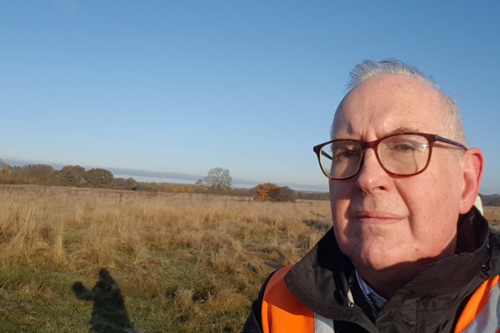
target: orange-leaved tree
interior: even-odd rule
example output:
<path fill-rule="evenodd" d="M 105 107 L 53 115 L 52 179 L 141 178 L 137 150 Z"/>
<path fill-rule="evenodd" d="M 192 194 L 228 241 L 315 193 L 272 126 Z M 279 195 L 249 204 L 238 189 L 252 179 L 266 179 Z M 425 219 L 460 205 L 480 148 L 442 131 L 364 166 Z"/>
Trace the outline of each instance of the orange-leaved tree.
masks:
<path fill-rule="evenodd" d="M 269 191 L 279 189 L 279 186 L 275 184 L 271 183 L 264 183 L 258 185 L 251 190 L 251 191 L 256 193 L 253 197 L 254 200 L 261 201 L 268 201 L 271 199 L 269 195 Z"/>

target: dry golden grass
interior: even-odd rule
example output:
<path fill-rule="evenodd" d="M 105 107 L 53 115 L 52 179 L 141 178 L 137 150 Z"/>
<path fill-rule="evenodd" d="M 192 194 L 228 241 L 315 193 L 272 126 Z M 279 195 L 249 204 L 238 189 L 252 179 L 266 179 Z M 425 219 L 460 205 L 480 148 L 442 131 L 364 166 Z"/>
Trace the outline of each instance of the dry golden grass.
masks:
<path fill-rule="evenodd" d="M 211 332 L 216 331 L 235 332 L 240 329 L 263 280 L 273 269 L 295 262 L 310 249 L 329 227 L 329 206 L 327 202 L 268 203 L 252 201 L 246 198 L 189 194 L 175 194 L 26 186 L 1 186 L 0 191 L 0 264 L 4 273 L 0 275 L 1 295 L 15 303 L 29 304 L 28 309 L 18 307 L 17 311 L 29 313 L 38 323 L 33 327 L 2 314 L 2 303 L 0 297 L 0 321 L 22 331 L 52 331 L 53 320 L 61 315 L 50 311 L 40 311 L 39 307 L 50 303 L 60 313 L 62 308 L 73 316 L 59 323 L 58 327 L 83 332 L 90 317 L 90 304 L 85 305 L 73 298 L 69 286 L 80 279 L 89 287 L 95 283 L 99 268 L 106 267 L 121 286 L 132 322 L 143 332 Z"/>
<path fill-rule="evenodd" d="M 3 266 L 38 263 L 43 264 L 62 265 L 72 269 L 82 269 L 88 267 L 89 262 L 112 268 L 118 265 L 135 265 L 155 260 L 148 255 L 148 246 L 162 247 L 173 245 L 211 253 L 200 261 L 223 270 L 237 271 L 242 261 L 248 260 L 246 251 L 242 246 L 259 236 L 262 243 L 275 243 L 275 235 L 286 234 L 291 241 L 303 240 L 308 229 L 299 219 L 304 216 L 300 209 L 290 209 L 267 203 L 257 203 L 227 197 L 174 194 L 155 194 L 140 192 L 93 191 L 84 189 L 71 190 L 52 188 L 44 189 L 42 196 L 34 188 L 18 188 L 3 191 L 0 203 L 0 236 L 2 240 L 0 247 L 0 261 Z M 131 252 L 131 258 L 126 259 L 119 255 L 120 250 Z"/>
<path fill-rule="evenodd" d="M 485 206 L 484 209 L 484 215 L 487 220 L 491 223 L 497 224 L 495 223 L 500 223 L 500 207 L 493 207 Z"/>
<path fill-rule="evenodd" d="M 138 332 L 239 332 L 249 312 L 249 308 L 263 281 L 271 271 L 296 261 L 305 254 L 330 227 L 331 222 L 329 203 L 325 201 L 305 201 L 293 203 L 254 202 L 246 198 L 181 193 L 179 194 L 25 186 L 0 186 L 0 332 L 87 332 L 92 306 L 75 299 L 71 292 L 72 282 L 81 281 L 88 287 L 94 286 L 99 268 L 107 268 L 121 287 L 130 318 Z M 485 215 L 491 222 L 500 221 L 500 207 L 485 207 Z"/>

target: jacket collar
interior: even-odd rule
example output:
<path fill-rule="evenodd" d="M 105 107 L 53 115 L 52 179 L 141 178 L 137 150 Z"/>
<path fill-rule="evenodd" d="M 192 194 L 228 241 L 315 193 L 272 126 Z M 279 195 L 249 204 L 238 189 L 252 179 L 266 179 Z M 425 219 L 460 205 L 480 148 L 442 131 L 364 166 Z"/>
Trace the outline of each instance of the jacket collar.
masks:
<path fill-rule="evenodd" d="M 354 275 L 354 271 L 351 261 L 340 251 L 332 228 L 327 233 L 310 252 L 299 261 L 286 275 L 284 279 L 288 288 L 299 301 L 315 312 L 329 318 L 354 322 L 371 331 L 374 324 L 365 316 L 360 316 L 361 309 L 353 305 L 348 296 Z M 488 223 L 474 207 L 468 214 L 460 216 L 457 226 L 457 255 L 441 259 L 423 269 L 414 279 L 396 293 L 395 297 L 399 299 L 398 303 L 410 298 L 418 298 L 436 295 L 445 295 L 465 286 L 480 272 L 484 273 L 485 280 L 489 274 L 485 271 L 493 269 L 497 275 L 500 267 L 489 267 L 488 259 L 491 253 L 490 245 L 496 249 L 494 256 L 498 256 L 499 242 L 498 236 L 490 231 Z M 494 260 L 492 266 L 498 266 L 498 260 Z"/>
<path fill-rule="evenodd" d="M 444 295 L 451 293 L 458 289 L 462 288 L 470 282 L 481 270 L 489 257 L 490 249 L 488 234 L 489 230 L 488 221 L 476 210 L 472 210 L 467 214 L 460 217 L 457 227 L 457 250 L 454 256 L 442 258 L 434 263 L 429 265 L 425 268 L 411 281 L 396 294 L 404 294 L 408 298 Z"/>

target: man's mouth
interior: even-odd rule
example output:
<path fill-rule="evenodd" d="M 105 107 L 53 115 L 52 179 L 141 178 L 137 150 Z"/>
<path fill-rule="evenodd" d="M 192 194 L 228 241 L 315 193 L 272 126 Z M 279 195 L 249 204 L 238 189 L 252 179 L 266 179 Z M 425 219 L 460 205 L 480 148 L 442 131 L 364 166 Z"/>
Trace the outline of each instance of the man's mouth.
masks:
<path fill-rule="evenodd" d="M 392 224 L 400 222 L 404 218 L 401 216 L 396 214 L 384 212 L 362 210 L 364 211 L 357 211 L 351 216 L 356 220 L 364 224 Z"/>

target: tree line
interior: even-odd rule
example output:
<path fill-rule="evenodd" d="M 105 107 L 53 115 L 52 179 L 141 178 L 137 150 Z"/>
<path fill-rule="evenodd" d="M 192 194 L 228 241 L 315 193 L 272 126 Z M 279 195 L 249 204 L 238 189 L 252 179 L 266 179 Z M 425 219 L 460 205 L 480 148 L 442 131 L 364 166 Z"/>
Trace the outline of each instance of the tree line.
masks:
<path fill-rule="evenodd" d="M 23 166 L 11 166 L 5 163 L 0 158 L 0 184 L 28 184 L 50 186 L 60 186 L 83 187 L 138 191 L 181 193 L 196 193 L 219 194 L 250 197 L 258 201 L 267 201 L 278 202 L 293 201 L 297 199 L 328 200 L 328 193 L 294 191 L 287 186 L 282 187 L 271 183 L 260 184 L 250 189 L 232 187 L 232 178 L 228 169 L 220 168 L 213 168 L 208 171 L 207 176 L 199 180 L 193 185 L 149 182 L 139 182 L 132 178 L 117 178 L 108 170 L 101 168 L 92 168 L 88 170 L 78 165 L 67 165 L 58 170 L 49 165 L 43 164 L 30 164 Z"/>
<path fill-rule="evenodd" d="M 99 168 L 93 168 L 88 170 L 78 165 L 68 165 L 58 170 L 49 165 L 43 164 L 30 164 L 22 166 L 12 166 L 0 161 L 1 166 L 0 177 L 0 183 L 5 184 L 26 184 L 66 186 L 123 189 L 133 190 L 137 188 L 137 182 L 132 178 L 125 179 L 121 178 L 115 178 L 111 172 L 105 169 Z"/>

